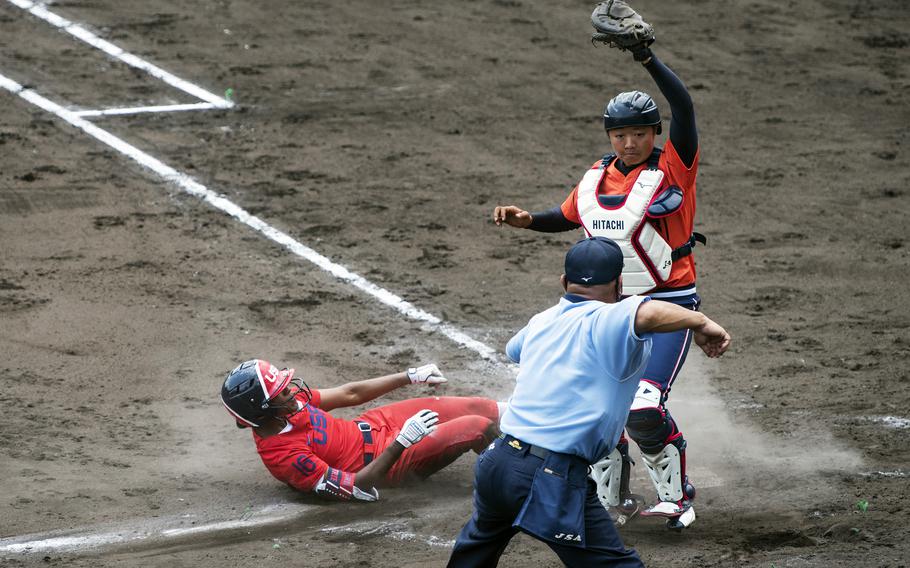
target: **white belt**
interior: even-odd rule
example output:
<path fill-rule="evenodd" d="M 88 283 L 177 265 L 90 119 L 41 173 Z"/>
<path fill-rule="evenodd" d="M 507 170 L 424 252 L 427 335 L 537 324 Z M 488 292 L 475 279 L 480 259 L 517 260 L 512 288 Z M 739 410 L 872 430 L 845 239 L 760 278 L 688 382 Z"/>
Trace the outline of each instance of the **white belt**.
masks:
<path fill-rule="evenodd" d="M 692 295 L 696 293 L 696 289 L 695 284 L 691 286 L 683 289 L 661 292 L 656 292 L 645 294 L 648 296 L 656 299 L 667 298 L 672 298 Z"/>

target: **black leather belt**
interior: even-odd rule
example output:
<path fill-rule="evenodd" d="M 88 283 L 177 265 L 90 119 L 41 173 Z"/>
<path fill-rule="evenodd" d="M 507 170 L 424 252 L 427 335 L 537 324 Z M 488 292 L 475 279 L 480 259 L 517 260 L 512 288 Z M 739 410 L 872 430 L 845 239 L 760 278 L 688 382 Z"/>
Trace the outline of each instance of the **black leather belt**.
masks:
<path fill-rule="evenodd" d="M 546 459 L 552 451 L 541 447 L 526 443 L 510 435 L 504 434 L 500 434 L 499 437 L 503 439 L 506 445 L 516 450 L 521 451 L 527 450 L 528 453 L 542 459 Z"/>
<path fill-rule="evenodd" d="M 363 437 L 364 443 L 364 451 L 363 458 L 365 466 L 372 462 L 374 458 L 373 447 L 373 440 L 371 427 L 368 423 L 361 421 L 355 421 Z"/>

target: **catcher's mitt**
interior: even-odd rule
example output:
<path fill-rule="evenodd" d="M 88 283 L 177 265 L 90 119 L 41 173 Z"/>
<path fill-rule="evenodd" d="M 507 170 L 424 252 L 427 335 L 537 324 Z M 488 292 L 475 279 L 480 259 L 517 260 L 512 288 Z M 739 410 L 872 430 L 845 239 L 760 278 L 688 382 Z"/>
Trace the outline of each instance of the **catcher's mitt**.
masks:
<path fill-rule="evenodd" d="M 605 43 L 609 46 L 632 52 L 636 60 L 642 61 L 650 57 L 649 45 L 654 42 L 654 31 L 652 26 L 643 20 L 641 16 L 626 3 L 622 0 L 608 0 L 599 4 L 592 13 L 591 20 L 596 31 L 592 35 L 592 41 Z"/>

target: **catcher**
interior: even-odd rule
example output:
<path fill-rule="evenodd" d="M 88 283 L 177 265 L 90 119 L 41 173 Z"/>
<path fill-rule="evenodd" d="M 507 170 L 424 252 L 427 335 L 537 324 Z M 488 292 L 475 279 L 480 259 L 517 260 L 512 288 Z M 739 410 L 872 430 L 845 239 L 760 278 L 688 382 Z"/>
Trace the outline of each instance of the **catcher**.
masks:
<path fill-rule="evenodd" d="M 645 92 L 636 90 L 619 93 L 608 102 L 603 113 L 604 126 L 613 151 L 597 160 L 560 206 L 534 214 L 514 205 L 496 206 L 492 215 L 495 223 L 550 233 L 582 228 L 587 236 L 603 236 L 615 241 L 624 252 L 623 289 L 624 295 L 646 295 L 694 310 L 699 310 L 693 247 L 707 240 L 693 229 L 696 206 L 696 180 L 699 158 L 699 145 L 693 103 L 682 81 L 649 49 L 654 41 L 653 28 L 622 0 L 613 0 L 599 4 L 592 14 L 593 40 L 628 52 L 648 72 L 671 107 L 669 138 L 662 149 L 654 144 L 662 131 L 662 120 L 655 100 Z M 696 517 L 691 504 L 696 492 L 686 476 L 686 441 L 666 406 L 669 392 L 686 358 L 692 337 L 688 329 L 655 336 L 652 356 L 632 405 L 626 430 L 642 451 L 642 457 L 660 500 L 641 514 L 667 516 L 669 528 L 681 529 L 690 525 Z M 623 439 L 615 452 L 594 467 L 592 475 L 599 484 L 599 495 L 606 506 L 619 508 L 619 524 L 639 510 L 639 499 L 628 491 L 630 461 L 627 441 Z"/>
<path fill-rule="evenodd" d="M 266 361 L 255 359 L 240 364 L 228 374 L 221 391 L 222 402 L 240 428 L 251 427 L 257 450 L 264 464 L 274 477 L 298 490 L 340 500 L 376 501 L 379 497 L 377 487 L 398 485 L 412 478 L 424 478 L 441 469 L 470 449 L 478 453 L 498 435 L 499 408 L 495 401 L 482 398 L 436 397 L 406 400 L 368 410 L 352 421 L 334 418 L 328 413 L 333 409 L 360 405 L 398 388 L 412 384 L 436 385 L 447 380 L 433 363 L 398 373 L 320 390 L 309 388 L 302 380 L 294 378 L 294 369 L 279 369 Z"/>

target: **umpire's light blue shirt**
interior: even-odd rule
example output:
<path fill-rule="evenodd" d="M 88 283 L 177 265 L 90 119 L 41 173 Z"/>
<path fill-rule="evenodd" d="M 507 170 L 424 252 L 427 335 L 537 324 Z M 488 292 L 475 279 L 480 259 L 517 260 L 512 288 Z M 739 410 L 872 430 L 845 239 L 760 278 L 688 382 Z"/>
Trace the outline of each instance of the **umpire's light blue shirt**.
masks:
<path fill-rule="evenodd" d="M 581 456 L 591 463 L 599 461 L 615 447 L 623 429 L 639 382 L 651 354 L 651 334 L 636 335 L 634 325 L 637 309 L 648 297 L 632 296 L 615 303 L 606 303 L 568 294 L 553 307 L 536 315 L 507 343 L 506 354 L 520 366 L 517 383 L 501 422 L 501 430 L 527 443 L 558 452 Z"/>

